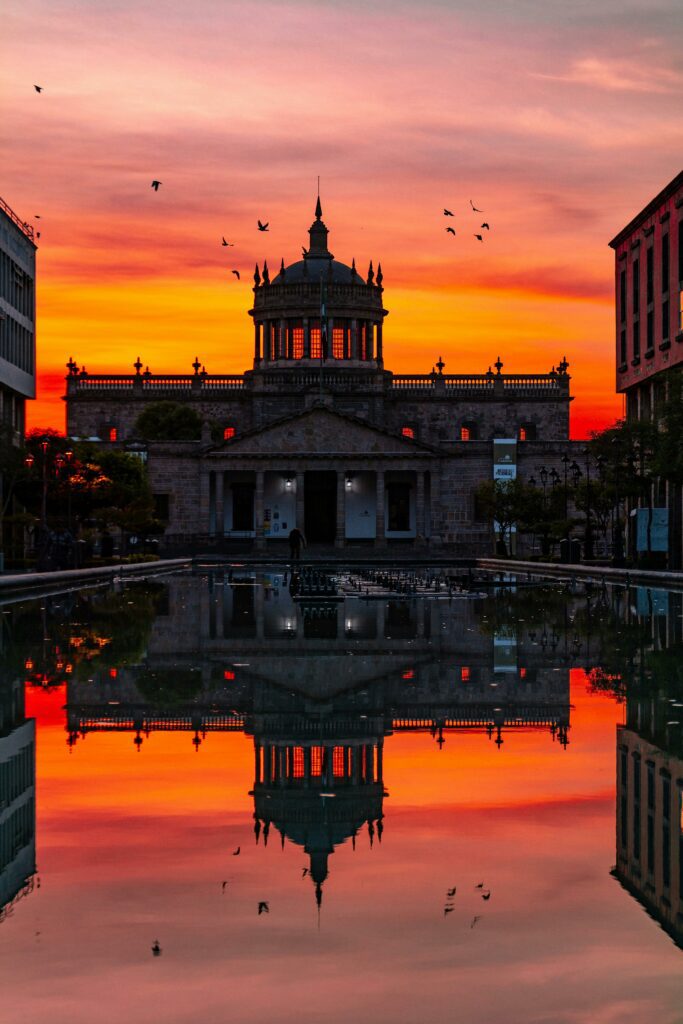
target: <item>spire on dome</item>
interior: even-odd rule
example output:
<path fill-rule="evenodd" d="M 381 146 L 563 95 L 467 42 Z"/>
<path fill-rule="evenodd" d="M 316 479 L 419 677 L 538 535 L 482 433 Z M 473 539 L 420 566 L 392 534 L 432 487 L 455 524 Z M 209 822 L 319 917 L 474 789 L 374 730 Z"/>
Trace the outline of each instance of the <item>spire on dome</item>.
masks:
<path fill-rule="evenodd" d="M 257 287 L 260 283 L 261 279 L 258 263 L 257 262 L 255 266 L 254 279 L 255 284 Z"/>
<path fill-rule="evenodd" d="M 321 220 L 322 216 L 322 209 L 321 205 L 320 196 L 318 195 L 316 204 L 315 213 L 316 220 Z"/>
<path fill-rule="evenodd" d="M 309 230 L 309 234 L 310 242 L 308 251 L 304 256 L 304 260 L 311 259 L 328 259 L 331 261 L 333 257 L 329 251 L 327 244 L 328 230 L 322 219 L 322 208 L 319 193 L 318 195 L 315 210 L 315 220 Z"/>

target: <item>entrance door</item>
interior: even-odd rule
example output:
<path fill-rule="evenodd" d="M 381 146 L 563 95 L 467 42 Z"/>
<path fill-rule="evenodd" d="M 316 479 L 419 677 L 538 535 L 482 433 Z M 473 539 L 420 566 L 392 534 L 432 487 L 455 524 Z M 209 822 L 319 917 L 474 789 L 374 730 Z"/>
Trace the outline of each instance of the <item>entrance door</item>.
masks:
<path fill-rule="evenodd" d="M 254 530 L 254 485 L 250 483 L 239 482 L 232 484 L 232 530 L 248 532 Z"/>
<path fill-rule="evenodd" d="M 308 543 L 334 543 L 336 530 L 336 503 L 337 475 L 335 471 L 307 471 L 304 476 L 304 532 Z"/>

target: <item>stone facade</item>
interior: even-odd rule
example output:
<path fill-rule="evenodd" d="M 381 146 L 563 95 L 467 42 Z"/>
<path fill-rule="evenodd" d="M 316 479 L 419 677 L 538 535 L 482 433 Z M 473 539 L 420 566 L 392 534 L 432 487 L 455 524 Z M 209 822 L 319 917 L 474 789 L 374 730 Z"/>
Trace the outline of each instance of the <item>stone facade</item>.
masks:
<path fill-rule="evenodd" d="M 158 376 L 137 360 L 134 375 L 94 376 L 69 360 L 66 393 L 68 435 L 144 451 L 153 488 L 167 514 L 169 537 L 203 536 L 219 541 L 253 541 L 258 549 L 283 539 L 296 524 L 312 542 L 331 545 L 400 543 L 443 545 L 471 554 L 490 551 L 492 537 L 486 523 L 477 520 L 473 494 L 479 484 L 493 477 L 494 438 L 510 439 L 514 472 L 531 477 L 540 464 L 562 471 L 561 455 L 568 450 L 570 393 L 566 359 L 546 374 L 504 375 L 500 359 L 483 374 L 446 374 L 442 359 L 424 375 L 396 375 L 383 366 L 383 274 L 370 265 L 366 278 L 331 256 L 319 202 L 304 258 L 271 278 L 266 264 L 254 274 L 254 367 L 241 375 L 209 375 L 195 359 L 192 375 Z M 163 400 L 189 404 L 204 424 L 200 441 L 141 443 L 135 423 L 146 405 Z"/>

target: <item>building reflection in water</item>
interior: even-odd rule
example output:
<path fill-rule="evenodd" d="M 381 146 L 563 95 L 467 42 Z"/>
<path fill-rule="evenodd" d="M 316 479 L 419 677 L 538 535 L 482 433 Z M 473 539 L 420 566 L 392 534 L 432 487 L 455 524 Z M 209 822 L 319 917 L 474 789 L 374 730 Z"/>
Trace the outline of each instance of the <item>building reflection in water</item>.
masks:
<path fill-rule="evenodd" d="M 24 686 L 22 678 L 6 678 L 0 681 L 0 921 L 12 912 L 14 904 L 32 891 L 35 885 L 36 856 L 35 847 L 35 722 L 24 717 Z"/>

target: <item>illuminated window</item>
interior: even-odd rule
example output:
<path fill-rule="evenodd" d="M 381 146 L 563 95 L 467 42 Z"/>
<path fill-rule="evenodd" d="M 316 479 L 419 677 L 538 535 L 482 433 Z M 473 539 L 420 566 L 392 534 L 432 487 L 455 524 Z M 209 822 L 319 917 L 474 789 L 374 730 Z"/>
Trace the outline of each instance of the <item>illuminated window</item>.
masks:
<path fill-rule="evenodd" d="M 319 327 L 311 328 L 310 335 L 311 358 L 320 359 L 321 357 L 321 332 Z"/>
<path fill-rule="evenodd" d="M 527 439 L 527 431 L 525 427 L 520 427 L 519 432 L 519 440 L 522 441 L 526 441 Z"/>
<path fill-rule="evenodd" d="M 464 665 L 461 669 L 461 682 L 469 682 L 471 677 L 470 667 Z"/>
<path fill-rule="evenodd" d="M 111 442 L 116 442 L 118 439 L 118 429 L 113 426 L 108 429 L 108 440 Z"/>
<path fill-rule="evenodd" d="M 520 679 L 525 679 L 527 674 L 527 670 L 525 667 L 521 667 L 520 670 Z"/>
<path fill-rule="evenodd" d="M 223 676 L 224 674 L 224 679 L 228 681 L 233 681 L 235 678 L 235 672 L 232 670 L 225 670 Z"/>
<path fill-rule="evenodd" d="M 411 669 L 407 669 L 409 670 L 404 671 L 401 677 L 405 680 L 412 680 L 414 677 L 414 671 Z"/>
<path fill-rule="evenodd" d="M 407 426 L 403 426 L 401 430 L 402 436 L 412 439 L 414 439 L 415 435 L 414 427 Z"/>
<path fill-rule="evenodd" d="M 233 425 L 224 427 L 223 436 L 224 440 L 228 440 L 234 437 L 236 433 L 236 429 Z"/>
<path fill-rule="evenodd" d="M 536 439 L 536 428 L 534 424 L 527 423 L 521 425 L 519 429 L 518 436 L 518 441 L 527 441 Z"/>
<path fill-rule="evenodd" d="M 322 747 L 311 747 L 311 774 L 314 776 L 320 776 L 322 772 Z"/>
<path fill-rule="evenodd" d="M 304 758 L 304 751 L 302 747 L 295 747 L 293 753 L 292 776 L 295 778 L 303 778 L 305 773 Z"/>
<path fill-rule="evenodd" d="M 334 327 L 332 331 L 332 354 L 335 359 L 343 359 L 345 354 L 344 351 L 344 329 L 342 328 Z"/>
<path fill-rule="evenodd" d="M 462 426 L 460 432 L 460 441 L 471 441 L 471 432 L 469 426 Z"/>
<path fill-rule="evenodd" d="M 109 669 L 109 674 L 110 678 L 115 679 L 117 678 L 118 672 L 117 668 L 113 667 Z"/>
<path fill-rule="evenodd" d="M 304 331 L 303 327 L 296 327 L 292 329 L 293 358 L 300 359 L 303 357 L 304 347 Z"/>
<path fill-rule="evenodd" d="M 361 360 L 367 360 L 367 331 L 365 325 L 362 325 L 359 329 L 359 351 Z"/>
<path fill-rule="evenodd" d="M 343 746 L 336 746 L 333 750 L 333 773 L 335 777 L 344 777 L 346 773 L 345 770 L 345 751 Z"/>

